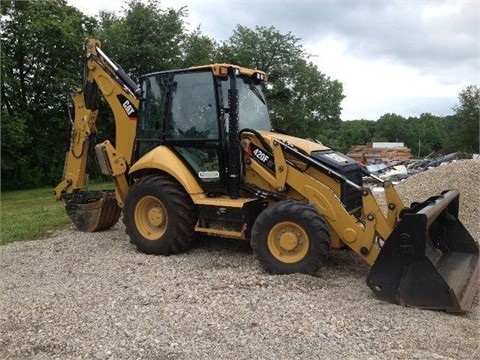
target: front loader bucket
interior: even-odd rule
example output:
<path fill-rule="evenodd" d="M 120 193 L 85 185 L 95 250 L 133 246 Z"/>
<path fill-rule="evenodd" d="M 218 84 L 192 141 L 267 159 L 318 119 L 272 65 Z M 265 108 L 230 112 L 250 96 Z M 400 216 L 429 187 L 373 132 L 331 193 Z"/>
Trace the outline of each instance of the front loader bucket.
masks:
<path fill-rule="evenodd" d="M 465 312 L 470 310 L 479 285 L 480 268 L 479 261 L 479 246 L 458 218 L 459 200 L 459 190 L 447 190 L 437 197 L 433 197 L 422 203 L 412 204 L 412 207 L 405 210 L 395 228 L 384 244 L 367 277 L 367 284 L 378 297 L 389 302 L 426 309 L 443 310 L 450 312 Z"/>
<path fill-rule="evenodd" d="M 100 191 L 83 191 L 64 195 L 65 205 L 67 214 L 78 229 L 84 232 L 94 232 L 108 229 L 117 223 L 121 213 L 121 209 L 118 205 L 116 200 L 114 191 L 108 190 Z"/>

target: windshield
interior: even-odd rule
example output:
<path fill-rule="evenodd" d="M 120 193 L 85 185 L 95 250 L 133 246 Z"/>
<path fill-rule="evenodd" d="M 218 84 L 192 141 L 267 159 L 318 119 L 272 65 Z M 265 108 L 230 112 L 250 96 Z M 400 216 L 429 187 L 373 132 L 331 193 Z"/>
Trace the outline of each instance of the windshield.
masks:
<path fill-rule="evenodd" d="M 271 126 L 265 98 L 260 84 L 256 85 L 248 78 L 237 77 L 237 86 L 239 98 L 239 129 L 242 130 L 247 128 L 257 130 L 271 130 Z M 223 87 L 224 93 L 223 97 L 224 99 L 224 106 L 228 108 L 228 87 L 226 83 Z"/>

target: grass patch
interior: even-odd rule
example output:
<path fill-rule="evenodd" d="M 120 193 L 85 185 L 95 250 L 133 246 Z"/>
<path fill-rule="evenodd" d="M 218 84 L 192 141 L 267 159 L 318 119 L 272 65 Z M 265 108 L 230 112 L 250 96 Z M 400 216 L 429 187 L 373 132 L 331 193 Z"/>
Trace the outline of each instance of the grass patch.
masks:
<path fill-rule="evenodd" d="M 43 188 L 31 190 L 4 192 L 1 193 L 0 211 L 0 245 L 16 241 L 39 239 L 48 236 L 51 231 L 65 226 L 71 222 L 66 214 L 63 202 L 56 200 L 53 194 L 53 188 Z M 92 184 L 91 189 L 108 189 L 113 187 L 111 183 Z"/>

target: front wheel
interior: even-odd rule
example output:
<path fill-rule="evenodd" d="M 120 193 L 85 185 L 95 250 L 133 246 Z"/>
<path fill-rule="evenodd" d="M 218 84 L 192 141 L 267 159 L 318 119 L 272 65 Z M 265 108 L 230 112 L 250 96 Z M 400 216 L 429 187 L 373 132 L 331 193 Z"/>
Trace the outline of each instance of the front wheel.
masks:
<path fill-rule="evenodd" d="M 255 254 L 264 268 L 269 272 L 275 274 L 284 274 L 301 273 L 312 274 L 322 266 L 326 260 L 330 246 L 330 237 L 328 228 L 325 220 L 312 206 L 295 200 L 285 200 L 268 207 L 259 215 L 252 228 L 251 245 Z"/>
<path fill-rule="evenodd" d="M 126 232 L 133 244 L 141 251 L 147 254 L 168 255 L 179 253 L 185 250 L 195 237 L 196 212 L 193 202 L 181 185 L 169 177 L 156 175 L 143 178 L 136 182 L 130 189 L 125 202 L 123 220 L 126 228 Z"/>

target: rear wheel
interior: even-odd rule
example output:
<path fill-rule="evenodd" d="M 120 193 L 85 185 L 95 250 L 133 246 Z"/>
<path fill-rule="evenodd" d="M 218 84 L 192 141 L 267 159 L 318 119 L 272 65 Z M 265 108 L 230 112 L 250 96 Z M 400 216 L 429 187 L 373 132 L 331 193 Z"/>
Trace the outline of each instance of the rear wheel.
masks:
<path fill-rule="evenodd" d="M 313 207 L 301 202 L 293 200 L 286 200 L 275 204 L 266 209 L 259 215 L 252 228 L 251 244 L 255 254 L 264 268 L 269 272 L 275 274 L 282 274 L 301 273 L 312 274 L 322 266 L 326 260 L 330 246 L 329 231 L 325 220 Z"/>
<path fill-rule="evenodd" d="M 123 221 L 126 227 L 126 231 L 132 243 L 141 251 L 147 254 L 171 255 L 184 251 L 195 237 L 196 212 L 193 202 L 181 185 L 168 176 L 156 176 L 144 177 L 131 187 L 125 202 Z"/>

